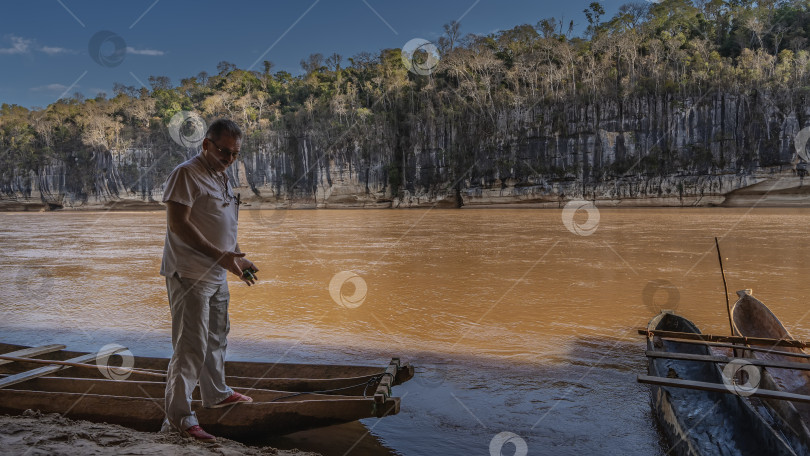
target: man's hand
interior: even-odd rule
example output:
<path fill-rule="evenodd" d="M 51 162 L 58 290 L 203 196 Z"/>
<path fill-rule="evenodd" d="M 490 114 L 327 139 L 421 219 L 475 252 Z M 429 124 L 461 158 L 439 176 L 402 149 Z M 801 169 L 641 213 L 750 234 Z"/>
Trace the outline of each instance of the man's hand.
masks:
<path fill-rule="evenodd" d="M 245 253 L 233 252 L 223 252 L 218 262 L 218 264 L 230 272 L 238 276 L 239 278 L 250 286 L 256 282 L 253 278 L 243 276 L 243 270 L 250 268 L 253 272 L 257 272 L 258 270 L 253 263 L 245 258 Z"/>
<path fill-rule="evenodd" d="M 248 269 L 252 272 L 252 276 L 246 277 L 240 271 L 240 278 L 244 281 L 249 285 L 254 284 L 256 279 L 255 274 L 259 269 L 248 259 L 244 258 L 244 253 L 242 257 L 236 257 L 235 260 L 241 271 Z"/>

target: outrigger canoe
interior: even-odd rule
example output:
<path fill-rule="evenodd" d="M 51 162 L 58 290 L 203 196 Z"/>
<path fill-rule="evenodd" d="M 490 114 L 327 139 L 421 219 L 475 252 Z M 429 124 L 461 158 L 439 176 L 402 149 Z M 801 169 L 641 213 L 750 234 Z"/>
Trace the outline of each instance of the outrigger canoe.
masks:
<path fill-rule="evenodd" d="M 398 414 L 401 399 L 392 396 L 392 387 L 411 379 L 415 373 L 413 367 L 394 357 L 387 366 L 378 367 L 343 365 L 294 364 L 226 361 L 227 383 L 235 390 L 251 396 L 255 402 L 214 409 L 202 408 L 195 390 L 193 405 L 202 427 L 213 434 L 233 438 L 278 435 L 369 418 Z M 159 431 L 164 415 L 165 372 L 169 362 L 167 358 L 132 357 L 133 372 L 114 368 L 103 376 L 103 369 L 91 368 L 85 364 L 122 351 L 123 347 L 103 353 L 85 353 L 66 351 L 62 345 L 31 347 L 0 343 L 0 368 L 0 413 L 18 414 L 28 409 L 59 413 L 71 418 L 118 424 L 144 431 Z M 22 359 L 39 359 L 63 364 L 28 361 Z"/>
<path fill-rule="evenodd" d="M 793 449 L 762 415 L 740 396 L 716 392 L 656 385 L 651 385 L 652 408 L 671 446 L 667 454 L 684 455 L 796 455 Z M 653 357 L 648 359 L 648 374 L 657 378 L 678 379 L 723 384 L 722 372 L 716 364 L 697 361 L 683 360 L 660 357 Z M 648 351 L 710 356 L 711 352 L 707 345 L 681 342 L 663 339 L 648 332 L 647 343 Z M 689 320 L 668 311 L 663 311 L 649 322 L 647 331 L 671 331 L 700 334 L 698 328 Z"/>
<path fill-rule="evenodd" d="M 765 304 L 753 297 L 750 290 L 737 291 L 739 298 L 732 309 L 732 320 L 735 333 L 741 336 L 783 340 L 795 340 L 781 322 Z M 772 410 L 802 443 L 806 449 L 810 447 L 810 403 L 775 400 L 764 400 L 765 404 Z M 768 367 L 761 370 L 761 388 L 777 390 L 804 395 L 810 395 L 810 371 L 798 369 L 785 369 L 774 367 Z M 769 350 L 744 350 L 745 356 L 770 362 L 793 363 L 810 368 L 810 360 L 803 350 L 797 347 L 779 346 Z"/>

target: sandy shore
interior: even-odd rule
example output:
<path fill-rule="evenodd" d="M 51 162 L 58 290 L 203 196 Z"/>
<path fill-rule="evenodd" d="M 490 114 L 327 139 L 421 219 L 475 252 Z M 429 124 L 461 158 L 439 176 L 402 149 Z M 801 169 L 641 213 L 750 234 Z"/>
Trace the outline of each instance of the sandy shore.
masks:
<path fill-rule="evenodd" d="M 68 419 L 58 414 L 42 414 L 38 412 L 28 411 L 22 416 L 0 415 L 0 453 L 8 454 L 45 455 L 73 455 L 77 454 L 94 455 L 132 454 L 145 455 L 280 455 L 317 456 L 317 453 L 301 452 L 294 450 L 280 450 L 270 447 L 250 447 L 228 439 L 218 438 L 218 442 L 213 444 L 205 444 L 181 437 L 177 434 L 167 434 L 140 432 L 117 425 L 93 423 Z"/>

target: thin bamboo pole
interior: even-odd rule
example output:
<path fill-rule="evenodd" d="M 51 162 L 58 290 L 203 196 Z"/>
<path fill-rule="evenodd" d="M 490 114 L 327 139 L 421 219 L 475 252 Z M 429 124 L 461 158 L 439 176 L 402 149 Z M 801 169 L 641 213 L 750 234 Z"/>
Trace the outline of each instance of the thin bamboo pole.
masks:
<path fill-rule="evenodd" d="M 662 339 L 675 342 L 699 345 L 705 345 L 715 347 L 738 349 L 745 351 L 751 351 L 760 352 L 784 356 L 808 359 L 810 359 L 810 354 L 783 351 L 757 347 L 747 346 L 737 344 L 714 342 L 710 342 L 695 340 L 690 340 L 666 337 L 662 337 Z"/>
<path fill-rule="evenodd" d="M 719 335 L 690 333 L 671 331 L 651 330 L 638 328 L 638 333 L 642 335 L 675 338 L 713 342 L 726 342 L 750 345 L 780 346 L 785 347 L 802 348 L 806 348 L 810 347 L 809 343 L 801 340 L 791 339 L 781 339 L 761 338 L 737 336 L 723 336 Z"/>
<path fill-rule="evenodd" d="M 768 399 L 775 399 L 796 402 L 810 403 L 810 396 L 775 390 L 768 390 L 760 388 L 749 391 L 742 390 L 742 388 L 728 385 L 705 382 L 649 376 L 640 374 L 637 378 L 637 382 L 657 385 L 683 388 L 722 393 L 733 394 L 740 396 L 753 397 L 758 397 Z"/>
<path fill-rule="evenodd" d="M 649 350 L 645 352 L 647 357 L 654 358 L 660 358 L 687 361 L 709 362 L 723 364 L 728 364 L 740 358 L 732 358 L 724 356 L 716 356 L 669 352 L 653 351 Z M 810 371 L 810 363 L 802 362 L 798 362 L 780 361 L 776 360 L 772 361 L 750 358 L 744 360 L 745 363 L 756 366 L 806 371 Z"/>

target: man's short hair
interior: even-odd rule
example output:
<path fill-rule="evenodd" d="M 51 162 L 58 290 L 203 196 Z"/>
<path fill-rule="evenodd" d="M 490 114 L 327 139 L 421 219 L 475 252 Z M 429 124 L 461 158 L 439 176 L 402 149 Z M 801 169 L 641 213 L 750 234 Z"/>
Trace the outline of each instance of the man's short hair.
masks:
<path fill-rule="evenodd" d="M 223 135 L 231 136 L 235 139 L 241 140 L 242 136 L 242 132 L 238 125 L 230 119 L 221 118 L 214 121 L 208 128 L 206 132 L 206 138 L 216 141 Z"/>

